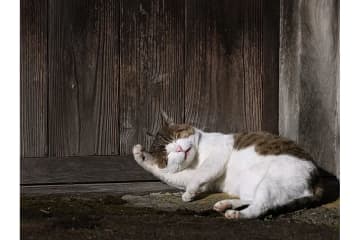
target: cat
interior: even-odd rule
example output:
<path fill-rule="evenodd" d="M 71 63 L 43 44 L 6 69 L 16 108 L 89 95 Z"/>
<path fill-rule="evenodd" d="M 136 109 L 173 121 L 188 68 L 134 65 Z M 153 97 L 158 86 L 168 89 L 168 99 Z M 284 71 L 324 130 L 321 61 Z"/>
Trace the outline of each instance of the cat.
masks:
<path fill-rule="evenodd" d="M 165 124 L 155 136 L 149 151 L 145 151 L 139 143 L 133 147 L 133 155 L 135 160 L 141 167 L 169 185 L 185 191 L 182 195 L 182 200 L 186 202 L 194 200 L 200 193 L 209 192 L 223 192 L 238 197 L 233 199 L 225 199 L 214 204 L 213 209 L 223 214 L 227 219 L 249 219 L 263 216 L 270 211 L 303 200 L 304 204 L 318 201 L 321 196 L 323 190 L 319 181 L 318 169 L 310 155 L 292 141 L 282 137 L 263 132 L 238 133 L 234 134 L 211 133 L 205 132 L 188 124 L 177 124 L 162 111 Z"/>

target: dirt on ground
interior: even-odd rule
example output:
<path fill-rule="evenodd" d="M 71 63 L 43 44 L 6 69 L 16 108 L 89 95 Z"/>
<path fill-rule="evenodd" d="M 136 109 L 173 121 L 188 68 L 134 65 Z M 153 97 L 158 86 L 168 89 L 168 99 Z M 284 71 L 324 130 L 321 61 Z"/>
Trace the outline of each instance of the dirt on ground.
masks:
<path fill-rule="evenodd" d="M 74 239 L 78 240 L 87 239 L 218 239 L 339 239 L 339 224 L 340 220 L 339 211 L 339 201 L 315 208 L 277 215 L 269 215 L 262 219 L 246 220 L 228 220 L 211 209 L 212 204 L 224 196 L 218 195 L 212 195 L 189 204 L 182 203 L 179 193 L 155 193 L 140 196 L 134 195 L 121 196 L 117 195 L 87 194 L 71 194 L 36 196 L 21 196 L 21 239 L 30 239 L 39 240 L 43 239 L 64 240 Z"/>

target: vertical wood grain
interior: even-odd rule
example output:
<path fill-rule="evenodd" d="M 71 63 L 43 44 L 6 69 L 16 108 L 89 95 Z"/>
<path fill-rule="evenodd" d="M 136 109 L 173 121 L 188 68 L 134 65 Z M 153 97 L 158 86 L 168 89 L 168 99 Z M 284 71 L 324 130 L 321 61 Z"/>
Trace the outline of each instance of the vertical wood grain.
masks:
<path fill-rule="evenodd" d="M 263 0 L 262 3 L 262 35 L 261 37 L 263 53 L 262 60 L 262 84 L 264 89 L 262 101 L 263 101 L 262 116 L 262 130 L 263 130 L 278 134 L 279 132 L 278 126 L 279 118 L 278 110 L 279 108 L 279 58 L 280 36 L 280 0 L 270 1 Z"/>
<path fill-rule="evenodd" d="M 143 143 L 147 149 L 152 140 L 144 131 L 156 132 L 161 125 L 160 109 L 164 109 L 177 122 L 183 122 L 184 100 L 184 81 L 183 68 L 184 55 L 183 51 L 184 41 L 184 1 L 179 0 L 171 1 L 165 1 L 155 0 L 151 1 L 142 0 L 122 1 L 120 23 L 120 102 L 120 154 L 129 154 L 133 145 L 137 143 Z"/>
<path fill-rule="evenodd" d="M 49 0 L 49 137 L 49 150 L 51 156 L 94 155 L 110 155 L 119 153 L 119 113 L 119 73 L 118 69 L 119 53 L 118 28 L 119 12 L 118 1 L 114 0 Z"/>
<path fill-rule="evenodd" d="M 56 169 L 54 175 L 68 173 L 58 168 L 63 165 L 73 170 L 78 156 L 82 159 L 83 170 L 96 169 L 94 175 L 85 174 L 83 179 L 78 178 L 75 170 L 73 181 L 96 181 L 104 178 L 95 166 L 105 166 L 112 171 L 111 162 L 105 157 L 96 158 L 92 163 L 88 161 L 90 155 L 128 155 L 133 145 L 139 142 L 149 148 L 152 138 L 146 135 L 145 131 L 156 132 L 162 124 L 159 110 L 164 109 L 177 122 L 188 122 L 202 128 L 225 132 L 264 130 L 277 132 L 278 90 L 278 22 L 279 7 L 277 1 L 271 3 L 264 0 L 223 1 L 209 0 L 118 0 L 21 0 L 21 150 L 31 177 L 36 170 L 41 177 L 50 168 Z M 120 159 L 123 170 L 130 172 L 135 167 Z M 40 157 L 38 162 L 32 161 L 27 157 Z M 130 174 L 118 178 L 132 180 Z M 36 176 L 30 180 L 36 182 Z M 50 176 L 56 179 L 60 176 Z"/>
<path fill-rule="evenodd" d="M 21 155 L 24 157 L 42 157 L 47 156 L 48 152 L 47 137 L 47 122 L 48 118 L 47 109 L 47 95 L 48 97 L 47 86 L 48 69 L 47 62 L 47 0 L 22 0 L 20 3 L 21 7 L 20 48 L 20 62 L 21 98 Z"/>
<path fill-rule="evenodd" d="M 194 1 L 186 0 L 186 31 L 185 82 L 185 114 L 186 120 L 202 128 L 227 132 L 265 130 L 277 132 L 277 80 L 278 68 L 276 68 L 278 45 L 276 35 L 279 27 L 274 20 L 279 11 L 279 6 L 276 4 L 267 15 L 263 13 L 269 10 L 263 0 L 251 1 Z M 272 18 L 271 25 L 265 22 Z M 264 43 L 268 38 L 270 43 Z M 274 13 L 274 17 L 267 17 Z M 265 96 L 271 96 L 267 100 Z"/>
<path fill-rule="evenodd" d="M 297 141 L 313 155 L 318 165 L 338 177 L 340 172 L 339 145 L 340 138 L 339 125 L 339 0 L 312 0 L 310 1 L 282 1 L 281 22 L 281 42 L 280 53 L 281 57 L 280 68 L 280 89 L 279 128 L 280 134 L 291 138 Z"/>
<path fill-rule="evenodd" d="M 304 15 L 302 29 L 303 36 L 302 47 L 300 79 L 300 99 L 299 126 L 299 142 L 314 155 L 318 164 L 325 169 L 339 177 L 340 172 L 339 155 L 339 141 L 340 135 L 338 123 L 339 123 L 339 100 L 338 96 L 339 82 L 339 0 L 334 0 L 330 1 L 321 0 L 317 1 L 310 1 L 304 3 L 302 11 Z"/>

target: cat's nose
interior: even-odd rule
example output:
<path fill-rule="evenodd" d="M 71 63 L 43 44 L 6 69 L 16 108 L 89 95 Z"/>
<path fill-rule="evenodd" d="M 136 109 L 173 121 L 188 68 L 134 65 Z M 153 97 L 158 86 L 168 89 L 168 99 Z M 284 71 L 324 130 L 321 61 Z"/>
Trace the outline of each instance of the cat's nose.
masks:
<path fill-rule="evenodd" d="M 184 151 L 180 145 L 177 145 L 176 150 L 176 152 L 184 152 Z"/>

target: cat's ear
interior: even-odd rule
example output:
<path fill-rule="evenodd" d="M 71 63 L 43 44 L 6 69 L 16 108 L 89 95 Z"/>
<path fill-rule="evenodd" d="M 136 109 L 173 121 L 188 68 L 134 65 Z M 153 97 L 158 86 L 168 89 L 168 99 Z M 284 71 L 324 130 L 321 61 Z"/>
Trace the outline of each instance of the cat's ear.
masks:
<path fill-rule="evenodd" d="M 148 131 L 145 131 L 145 134 L 150 137 L 155 137 L 155 135 Z"/>
<path fill-rule="evenodd" d="M 174 123 L 173 119 L 168 116 L 162 109 L 161 111 L 161 115 L 163 119 L 168 126 L 173 125 L 174 125 Z"/>
<path fill-rule="evenodd" d="M 146 129 L 147 128 L 142 128 L 143 133 L 150 137 L 155 137 L 156 134 L 154 134 Z"/>

